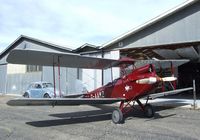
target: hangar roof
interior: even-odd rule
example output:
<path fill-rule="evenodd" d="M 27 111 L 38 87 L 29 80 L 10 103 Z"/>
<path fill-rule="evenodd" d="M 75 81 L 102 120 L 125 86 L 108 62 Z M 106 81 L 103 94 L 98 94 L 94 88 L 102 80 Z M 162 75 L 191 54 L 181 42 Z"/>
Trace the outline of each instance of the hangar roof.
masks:
<path fill-rule="evenodd" d="M 23 35 L 22 35 L 19 37 L 4 50 L 0 55 L 0 59 L 2 58 L 9 53 L 9 51 L 13 49 L 17 46 L 24 41 L 26 41 L 39 45 L 52 49 L 62 52 L 72 52 L 72 49 L 65 47 L 57 45 L 44 41 L 30 37 Z"/>
<path fill-rule="evenodd" d="M 75 53 L 80 53 L 81 54 L 87 52 L 87 53 L 92 52 L 96 51 L 94 52 L 99 51 L 99 47 L 96 46 L 91 44 L 86 43 L 86 44 L 83 45 L 72 51 Z"/>
<path fill-rule="evenodd" d="M 116 43 L 117 43 L 130 36 L 137 33 L 158 22 L 176 13 L 191 5 L 195 3 L 200 0 L 189 0 L 176 7 L 162 14 L 147 22 L 143 24 L 142 25 L 135 28 L 124 34 L 123 34 L 120 36 L 102 45 L 102 48 L 105 49 L 111 46 Z"/>

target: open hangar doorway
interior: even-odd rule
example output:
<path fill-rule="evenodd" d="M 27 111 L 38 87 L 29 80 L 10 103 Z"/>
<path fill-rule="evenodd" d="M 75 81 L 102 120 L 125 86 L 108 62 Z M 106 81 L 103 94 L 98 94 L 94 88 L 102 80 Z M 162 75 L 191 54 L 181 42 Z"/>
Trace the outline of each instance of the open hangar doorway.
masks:
<path fill-rule="evenodd" d="M 199 98 L 200 96 L 200 60 L 200 43 L 194 43 L 192 44 L 181 44 L 161 46 L 140 47 L 136 48 L 122 49 L 120 51 L 120 56 L 123 57 L 129 57 L 138 60 L 157 59 L 161 60 L 178 59 L 178 60 L 183 59 L 187 59 L 190 61 L 176 68 L 174 68 L 174 74 L 177 78 L 176 85 L 177 88 L 193 87 L 193 80 L 197 81 L 196 82 L 196 90 L 197 98 Z M 189 92 L 182 93 L 174 96 L 177 98 L 185 98 L 192 99 L 193 97 L 193 92 L 191 91 Z M 170 74 L 169 69 L 165 69 L 164 72 L 163 76 L 170 76 Z M 169 66 L 170 68 L 170 63 Z"/>

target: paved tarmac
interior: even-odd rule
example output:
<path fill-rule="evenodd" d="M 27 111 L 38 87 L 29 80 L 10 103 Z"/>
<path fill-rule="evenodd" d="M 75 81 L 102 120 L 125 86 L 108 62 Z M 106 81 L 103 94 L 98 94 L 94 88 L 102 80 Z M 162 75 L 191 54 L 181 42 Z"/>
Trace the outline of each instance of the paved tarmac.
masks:
<path fill-rule="evenodd" d="M 137 109 L 129 116 L 128 116 L 123 124 L 113 124 L 111 120 L 111 114 L 116 105 L 98 106 L 86 106 L 88 105 L 81 106 L 53 107 L 46 106 L 34 107 L 15 107 L 7 106 L 5 102 L 14 97 L 6 96 L 0 96 L 0 140 L 36 140 L 34 139 L 43 140 L 112 140 L 156 140 L 195 140 L 200 139 L 200 110 L 194 110 L 187 108 L 181 108 L 179 107 L 189 104 L 181 101 L 180 100 L 174 109 L 174 106 L 168 106 L 170 102 L 167 101 L 168 105 L 164 104 L 159 100 L 153 103 L 155 106 L 154 108 L 156 112 L 155 117 L 150 119 L 143 117 L 143 113 Z M 175 99 L 172 103 L 177 103 Z"/>

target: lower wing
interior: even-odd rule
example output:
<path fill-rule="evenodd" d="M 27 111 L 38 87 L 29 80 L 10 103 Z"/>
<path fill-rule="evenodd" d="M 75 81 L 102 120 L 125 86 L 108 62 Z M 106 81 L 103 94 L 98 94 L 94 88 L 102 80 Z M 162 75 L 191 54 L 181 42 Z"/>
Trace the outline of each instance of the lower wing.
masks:
<path fill-rule="evenodd" d="M 152 98 L 150 99 L 154 99 L 160 97 L 172 95 L 187 91 L 193 90 L 193 88 L 191 87 L 187 88 L 184 88 L 170 91 L 162 92 L 148 95 L 147 97 Z"/>
<path fill-rule="evenodd" d="M 76 105 L 88 105 L 105 104 L 110 104 L 126 100 L 123 98 L 52 98 L 48 99 L 38 98 L 18 98 L 20 99 L 9 100 L 7 103 L 8 105 L 13 106 L 41 106 L 46 105 L 55 106 L 59 106 Z"/>

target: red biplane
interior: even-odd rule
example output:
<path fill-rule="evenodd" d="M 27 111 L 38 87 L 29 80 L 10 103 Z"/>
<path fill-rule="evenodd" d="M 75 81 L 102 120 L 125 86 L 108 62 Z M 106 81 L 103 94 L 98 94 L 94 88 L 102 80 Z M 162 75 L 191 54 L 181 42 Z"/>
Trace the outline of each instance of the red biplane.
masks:
<path fill-rule="evenodd" d="M 68 53 L 45 52 L 41 51 L 31 50 L 14 50 L 10 52 L 7 58 L 7 63 L 22 64 L 27 64 L 48 66 L 69 67 L 75 68 L 94 69 L 103 69 L 115 67 L 120 67 L 122 73 L 120 77 L 103 86 L 85 94 L 83 94 L 78 98 L 70 98 L 68 97 L 64 98 L 36 99 L 32 98 L 30 99 L 24 98 L 11 100 L 6 103 L 9 105 L 16 106 L 31 105 L 29 106 L 48 105 L 56 106 L 75 105 L 81 105 L 85 104 L 89 105 L 104 104 L 110 104 L 120 102 L 119 108 L 113 111 L 112 116 L 112 121 L 115 123 L 120 123 L 123 121 L 124 115 L 132 111 L 135 101 L 140 106 L 146 117 L 154 117 L 154 111 L 152 107 L 148 102 L 150 98 L 152 99 L 163 96 L 170 95 L 194 89 L 192 87 L 188 88 L 180 89 L 176 89 L 176 77 L 173 76 L 174 68 L 189 61 L 187 60 L 135 60 L 128 58 L 124 58 L 117 60 L 101 58 L 97 58 Z M 158 63 L 164 69 L 168 67 L 166 63 L 171 64 L 171 76 L 162 78 L 156 71 L 154 63 Z M 164 91 L 164 82 L 169 82 L 172 88 L 172 91 Z M 146 98 L 146 103 L 142 104 L 140 100 L 142 98 Z M 137 67 L 137 65 L 142 63 L 146 65 Z"/>

